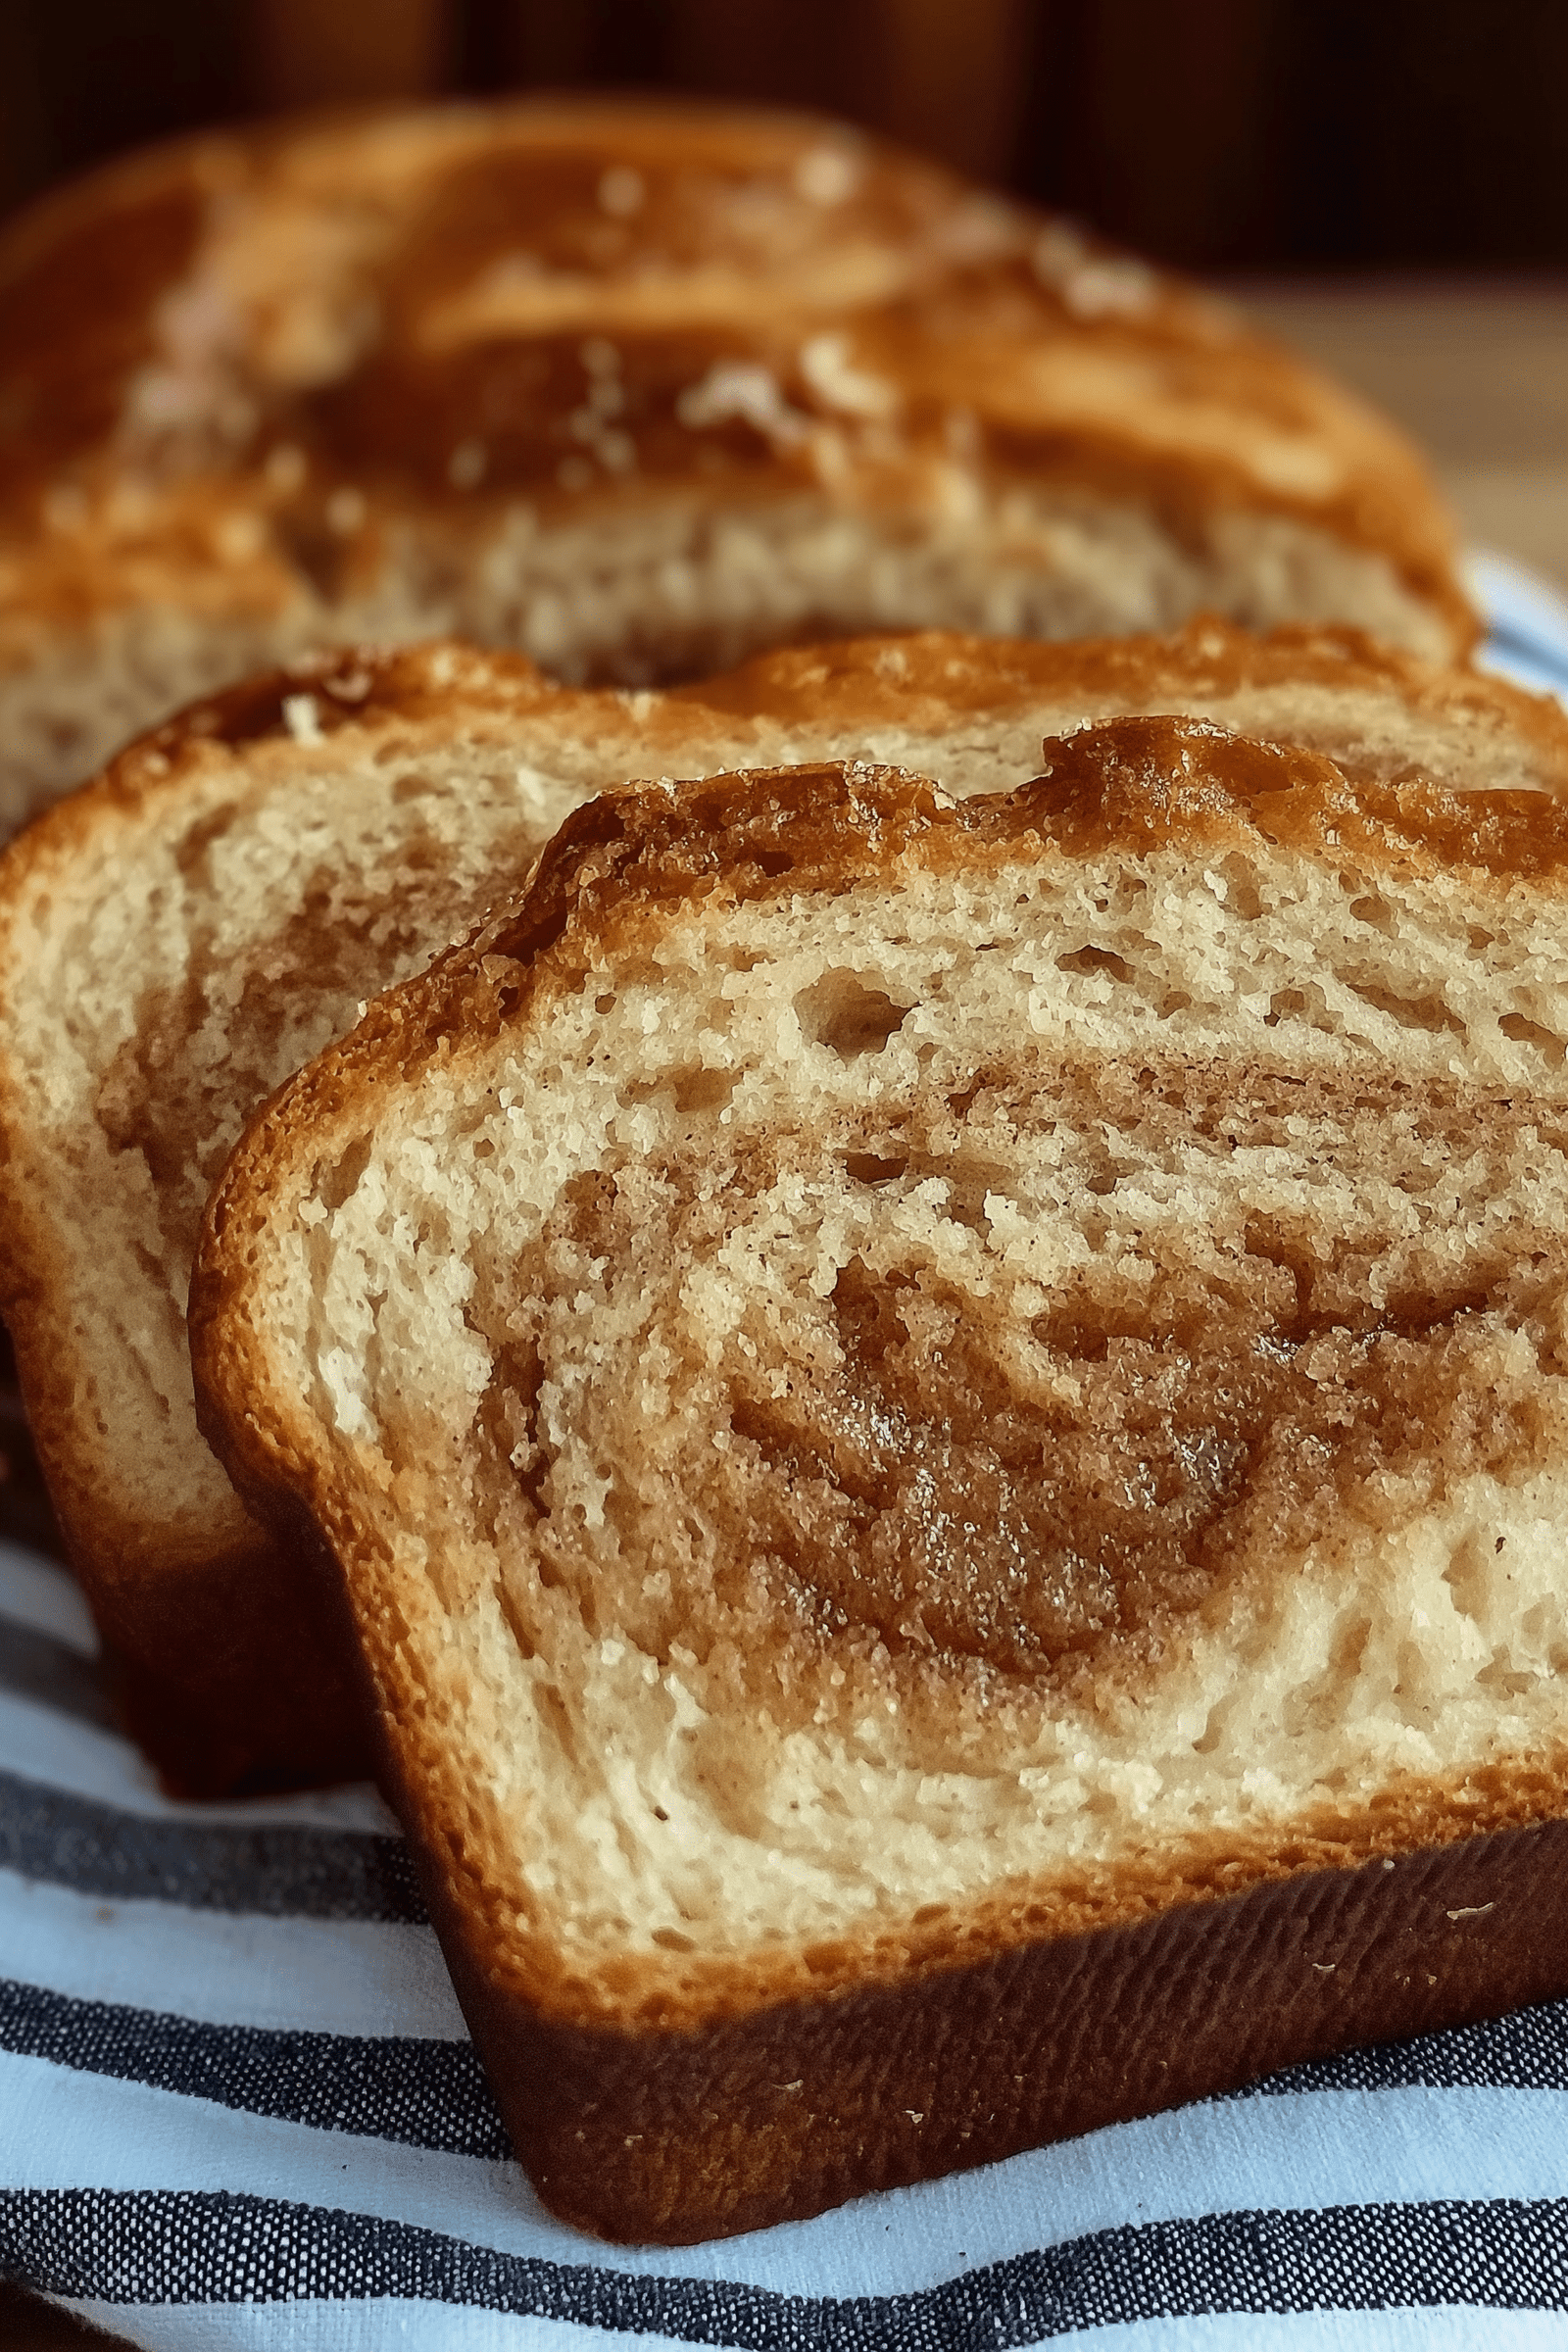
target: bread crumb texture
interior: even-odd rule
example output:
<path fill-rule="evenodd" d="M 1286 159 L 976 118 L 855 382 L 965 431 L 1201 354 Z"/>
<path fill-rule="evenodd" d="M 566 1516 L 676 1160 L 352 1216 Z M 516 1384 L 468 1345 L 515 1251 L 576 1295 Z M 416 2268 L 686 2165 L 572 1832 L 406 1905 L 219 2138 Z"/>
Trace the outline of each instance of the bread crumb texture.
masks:
<path fill-rule="evenodd" d="M 1511 1773 L 1523 1809 L 1560 1810 L 1567 1631 L 1568 819 L 1544 796 L 1349 782 L 1326 757 L 1247 743 L 1201 721 L 1122 720 L 1049 746 L 1040 783 L 957 805 L 892 771 L 835 767 L 606 798 L 568 824 L 519 909 L 379 1007 L 254 1130 L 221 1187 L 198 1298 L 199 1359 L 233 1460 L 306 1493 L 343 1558 L 415 1813 L 496 1977 L 564 2016 L 674 2003 L 734 1976 L 785 1988 L 1123 1915 L 1181 1873 L 1278 1875 L 1308 1855 L 1398 1846 L 1401 1790 L 1438 1791 L 1454 1838 Z"/>

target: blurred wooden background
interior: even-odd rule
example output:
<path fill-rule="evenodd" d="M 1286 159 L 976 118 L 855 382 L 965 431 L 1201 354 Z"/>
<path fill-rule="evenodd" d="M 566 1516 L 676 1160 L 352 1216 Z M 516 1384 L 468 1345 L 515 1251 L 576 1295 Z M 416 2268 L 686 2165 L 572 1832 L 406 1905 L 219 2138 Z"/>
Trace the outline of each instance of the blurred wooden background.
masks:
<path fill-rule="evenodd" d="M 1560 0 L 0 0 L 0 206 L 116 150 L 190 125 L 308 103 L 528 86 L 674 87 L 825 108 L 852 116 L 1033 196 L 1080 211 L 1152 253 L 1202 268 L 1568 266 L 1568 5 Z"/>
<path fill-rule="evenodd" d="M 1242 279 L 1271 320 L 1397 413 L 1428 445 L 1470 531 L 1568 579 L 1568 0 L 0 0 L 0 209 L 106 155 L 185 127 L 296 106 L 528 87 L 667 88 L 830 110 L 864 122 L 969 171 L 1084 217 L 1161 259 Z"/>

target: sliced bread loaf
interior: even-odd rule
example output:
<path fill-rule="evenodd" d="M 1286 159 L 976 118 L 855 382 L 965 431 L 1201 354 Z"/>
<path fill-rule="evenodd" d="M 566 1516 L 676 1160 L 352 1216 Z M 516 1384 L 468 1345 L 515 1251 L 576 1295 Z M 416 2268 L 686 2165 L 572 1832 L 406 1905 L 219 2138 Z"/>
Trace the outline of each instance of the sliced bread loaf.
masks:
<path fill-rule="evenodd" d="M 193 1285 L 190 1331 L 206 1427 L 257 1507 L 304 1516 L 340 1563 L 389 1760 L 460 1991 L 519 2154 L 556 2211 L 612 2236 L 678 2240 L 757 2226 L 1207 2092 L 1346 2042 L 1446 2024 L 1568 1989 L 1568 808 L 1544 795 L 1349 778 L 1335 761 L 1181 718 L 1118 719 L 1048 745 L 1041 779 L 956 804 L 906 773 L 840 763 L 607 795 L 566 822 L 524 894 L 284 1088 L 245 1135 L 215 1193 Z"/>
<path fill-rule="evenodd" d="M 456 632 L 525 651 L 561 676 L 639 683 L 719 667 L 764 646 L 854 630 L 953 626 L 1055 638 L 1168 627 L 1206 608 L 1258 627 L 1290 619 L 1350 621 L 1429 656 L 1463 652 L 1474 632 L 1444 512 L 1417 455 L 1392 425 L 1218 305 L 1122 252 L 837 124 L 740 110 L 551 98 L 247 126 L 116 163 L 4 226 L 0 249 L 0 834 L 187 699 L 318 644 Z"/>
<path fill-rule="evenodd" d="M 1326 747 L 1359 772 L 1554 787 L 1568 776 L 1568 720 L 1509 687 L 1383 655 L 1344 635 L 1286 632 L 1269 641 L 1208 623 L 1167 639 L 1065 648 L 936 637 L 768 656 L 726 678 L 665 693 L 574 692 L 550 685 L 523 660 L 444 646 L 324 662 L 238 689 L 156 733 L 24 835 L 0 863 L 0 1274 L 36 1441 L 69 1545 L 108 1639 L 131 1665 L 141 1732 L 175 1776 L 192 1785 L 343 1770 L 356 1754 L 351 1714 L 307 1570 L 243 1509 L 195 1429 L 183 1321 L 190 1259 L 206 1196 L 246 1117 L 273 1087 L 352 1023 L 363 1001 L 414 971 L 517 883 L 537 850 L 581 799 L 629 775 L 702 772 L 838 755 L 906 761 L 960 793 L 1009 788 L 1037 767 L 1041 738 L 1111 711 L 1192 710 L 1252 732 Z"/>

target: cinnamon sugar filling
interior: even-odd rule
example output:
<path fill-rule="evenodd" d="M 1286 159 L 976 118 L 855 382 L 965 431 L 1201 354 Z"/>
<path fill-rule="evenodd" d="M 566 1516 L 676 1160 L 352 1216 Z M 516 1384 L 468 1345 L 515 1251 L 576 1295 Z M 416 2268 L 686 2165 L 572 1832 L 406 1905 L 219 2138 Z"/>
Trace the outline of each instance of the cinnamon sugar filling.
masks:
<path fill-rule="evenodd" d="M 1111 1661 L 1136 1677 L 1155 1664 L 1184 1620 L 1351 1530 L 1374 1541 L 1478 1473 L 1514 1482 L 1563 1452 L 1568 1427 L 1561 1309 L 1568 1264 L 1568 1099 L 1359 1070 L 1299 1072 L 1152 1055 L 1039 1065 L 918 1102 L 883 1125 L 846 1116 L 801 1138 L 584 1176 L 513 1277 L 469 1310 L 498 1349 L 480 1429 L 546 1585 L 573 1592 L 591 1631 L 616 1633 L 662 1662 L 687 1654 L 743 1678 L 776 1717 L 804 1719 L 887 1680 L 913 1705 L 940 1681 L 1005 1678 L 1026 1706 Z M 780 1623 L 791 1629 L 789 1669 L 778 1672 Z"/>

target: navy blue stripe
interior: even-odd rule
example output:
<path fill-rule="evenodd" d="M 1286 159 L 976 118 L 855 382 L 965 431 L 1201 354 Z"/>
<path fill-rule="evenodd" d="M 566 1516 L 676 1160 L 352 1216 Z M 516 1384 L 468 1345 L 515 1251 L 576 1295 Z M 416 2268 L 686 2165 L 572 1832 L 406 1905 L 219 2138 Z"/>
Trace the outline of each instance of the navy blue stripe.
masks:
<path fill-rule="evenodd" d="M 115 1711 L 104 1686 L 99 1662 L 50 1636 L 8 1620 L 0 1622 L 0 1689 L 52 1708 L 68 1717 L 102 1728 L 118 1729 Z"/>
<path fill-rule="evenodd" d="M 1504 654 L 1511 652 L 1522 654 L 1548 670 L 1564 684 L 1568 684 L 1568 646 L 1545 620 L 1511 609 L 1504 614 L 1490 613 L 1486 650 L 1495 649 Z"/>
<path fill-rule="evenodd" d="M 190 1908 L 241 1914 L 420 1923 L 426 1916 L 403 1840 L 388 1836 L 273 1824 L 240 1825 L 146 1817 L 0 1771 L 0 1869 L 114 1900 L 150 1899 Z"/>
<path fill-rule="evenodd" d="M 1234 2098 L 1352 2089 L 1375 2090 L 1412 2086 L 1446 2088 L 1487 2087 L 1568 2089 L 1568 2001 L 1559 2000 L 1475 2025 L 1348 2051 L 1285 2070 L 1226 2096 Z"/>
<path fill-rule="evenodd" d="M 368 2037 L 219 2026 L 130 2007 L 81 2000 L 17 1982 L 0 1982 L 0 2048 L 95 2075 L 138 2083 L 298 2124 L 490 2159 L 511 2158 L 510 2144 L 470 2043 L 405 2036 Z"/>
<path fill-rule="evenodd" d="M 1086 2329 L 1170 2317 L 1446 2306 L 1568 2310 L 1568 2204 L 1561 2200 L 1440 2201 L 1300 2211 L 1251 2210 L 1110 2230 L 1025 2254 L 911 2294 L 848 2298 L 793 2296 L 754 2286 L 679 2276 L 657 2277 L 510 2255 L 404 2223 L 224 2192 L 120 2192 L 86 2189 L 0 2193 L 0 2269 L 48 2293 L 122 2304 L 406 2298 L 486 2309 L 753 2352 L 1004 2352 Z"/>
<path fill-rule="evenodd" d="M 276 2031 L 200 2022 L 136 2007 L 84 2000 L 15 1981 L 0 1983 L 0 2049 L 286 2121 L 494 2159 L 508 2158 L 512 2149 L 469 2042 Z M 1554 2003 L 1478 2026 L 1345 2054 L 1277 2074 L 1227 2098 L 1412 2087 L 1568 2089 L 1568 2003 Z"/>

